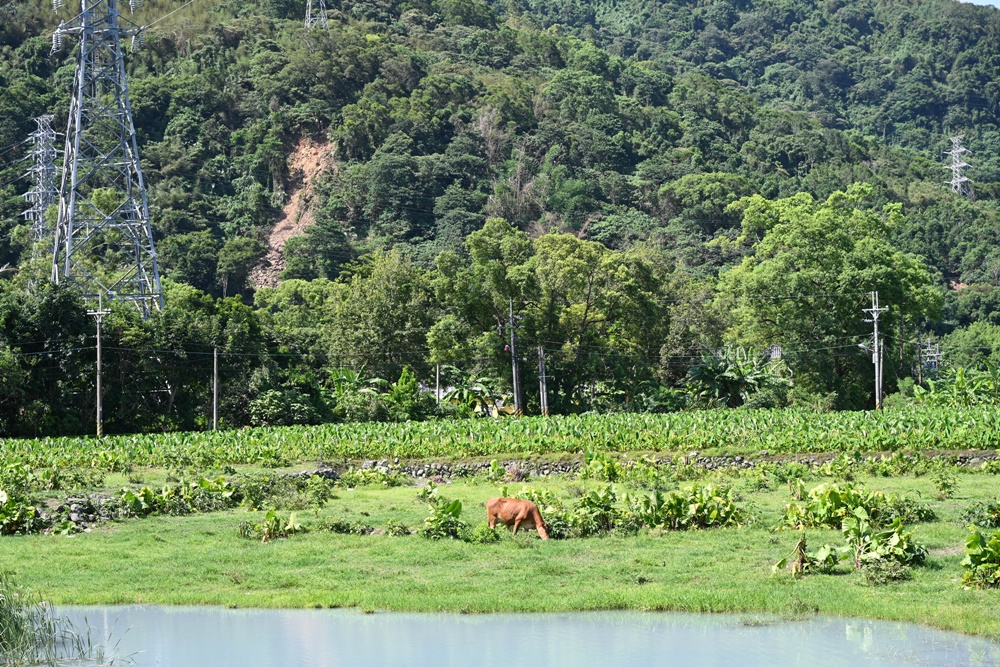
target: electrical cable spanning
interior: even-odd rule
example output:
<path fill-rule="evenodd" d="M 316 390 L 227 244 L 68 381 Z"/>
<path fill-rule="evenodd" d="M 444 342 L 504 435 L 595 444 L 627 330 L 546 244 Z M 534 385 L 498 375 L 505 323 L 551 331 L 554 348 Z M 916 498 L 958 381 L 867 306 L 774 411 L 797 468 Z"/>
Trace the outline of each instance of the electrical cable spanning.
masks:
<path fill-rule="evenodd" d="M 329 30 L 327 11 L 325 0 L 307 0 L 305 27 L 310 28 L 317 26 L 325 30 Z"/>
<path fill-rule="evenodd" d="M 968 198 L 972 198 L 972 191 L 969 185 L 972 181 L 964 175 L 963 170 L 972 166 L 965 162 L 963 156 L 972 152 L 962 146 L 962 141 L 965 135 L 959 135 L 951 138 L 952 148 L 950 151 L 946 151 L 945 154 L 951 156 L 951 164 L 944 168 L 951 170 L 952 174 L 951 180 L 945 183 L 950 184 L 952 192 L 959 194 Z"/>
<path fill-rule="evenodd" d="M 76 35 L 79 40 L 79 53 L 68 123 L 53 254 L 52 281 L 77 285 L 87 301 L 123 301 L 133 303 L 145 317 L 162 306 L 162 290 L 150 222 L 147 193 L 141 169 L 124 65 L 122 38 L 133 37 L 133 45 L 141 42 L 142 26 L 122 27 L 117 0 L 81 0 L 81 13 L 69 23 L 63 22 L 53 35 L 53 48 L 59 49 L 64 35 Z M 133 12 L 139 2 L 132 0 Z"/>
<path fill-rule="evenodd" d="M 56 203 L 56 177 L 55 166 L 56 152 L 55 146 L 56 132 L 51 128 L 52 115 L 44 115 L 36 118 L 37 129 L 28 136 L 32 146 L 28 154 L 33 163 L 25 175 L 32 179 L 34 185 L 22 197 L 30 204 L 30 208 L 23 212 L 25 219 L 30 222 L 36 244 L 50 235 L 50 230 L 46 220 L 46 213 L 49 207 Z"/>

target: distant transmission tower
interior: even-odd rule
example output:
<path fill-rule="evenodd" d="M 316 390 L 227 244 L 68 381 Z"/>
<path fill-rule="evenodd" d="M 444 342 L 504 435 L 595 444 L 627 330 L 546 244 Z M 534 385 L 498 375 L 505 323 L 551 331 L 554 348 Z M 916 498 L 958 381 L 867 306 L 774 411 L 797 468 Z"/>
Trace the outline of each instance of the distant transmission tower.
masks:
<path fill-rule="evenodd" d="M 23 212 L 24 218 L 30 222 L 35 242 L 45 239 L 51 232 L 46 221 L 46 213 L 49 207 L 55 204 L 57 192 L 55 182 L 56 178 L 55 165 L 56 151 L 55 146 L 56 132 L 51 128 L 52 115 L 45 115 L 35 118 L 37 129 L 28 136 L 32 144 L 29 156 L 32 160 L 32 165 L 26 174 L 32 179 L 33 187 L 22 196 L 30 204 L 30 208 Z"/>
<path fill-rule="evenodd" d="M 325 30 L 329 30 L 327 11 L 325 0 L 307 0 L 305 24 L 306 28 L 310 28 L 318 26 Z"/>
<path fill-rule="evenodd" d="M 121 39 L 131 36 L 134 44 L 142 38 L 140 27 L 121 27 L 117 0 L 81 0 L 81 12 L 70 24 L 62 23 L 53 36 L 53 48 L 60 48 L 63 35 L 78 35 L 79 53 L 68 122 L 54 247 L 52 277 L 54 282 L 78 285 L 87 301 L 124 301 L 133 303 L 145 317 L 162 306 L 162 291 L 151 229 L 146 188 L 140 166 L 134 122 L 130 106 Z M 132 0 L 133 12 L 139 2 Z M 56 9 L 62 1 L 55 0 Z"/>
<path fill-rule="evenodd" d="M 965 135 L 959 135 L 951 138 L 952 148 L 950 151 L 946 151 L 945 154 L 951 156 L 951 164 L 944 168 L 951 169 L 952 175 L 951 180 L 947 182 L 954 193 L 967 197 L 972 197 L 972 191 L 968 184 L 973 181 L 964 175 L 963 170 L 971 166 L 964 161 L 963 156 L 972 152 L 962 146 L 962 141 Z"/>

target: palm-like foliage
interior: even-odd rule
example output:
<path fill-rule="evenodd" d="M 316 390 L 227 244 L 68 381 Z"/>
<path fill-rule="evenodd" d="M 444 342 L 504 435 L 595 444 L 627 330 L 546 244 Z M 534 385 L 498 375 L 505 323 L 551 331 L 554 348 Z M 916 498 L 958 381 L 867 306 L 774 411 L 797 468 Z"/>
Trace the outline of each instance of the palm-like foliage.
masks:
<path fill-rule="evenodd" d="M 442 368 L 450 379 L 454 387 L 443 396 L 444 400 L 465 405 L 471 408 L 483 411 L 492 415 L 497 411 L 497 403 L 505 397 L 497 388 L 499 383 L 497 379 L 473 372 L 467 373 L 453 366 L 446 366 Z"/>
<path fill-rule="evenodd" d="M 985 370 L 968 369 L 963 367 L 946 371 L 938 380 L 928 380 L 926 389 L 920 386 L 914 387 L 914 397 L 917 403 L 936 406 L 960 406 L 993 405 L 1000 403 L 1000 369 L 988 363 Z"/>
<path fill-rule="evenodd" d="M 780 375 L 781 364 L 772 360 L 767 352 L 757 353 L 752 349 L 728 346 L 721 350 L 715 351 L 703 351 L 701 360 L 689 373 L 689 384 L 695 396 L 700 400 L 730 407 L 739 407 L 753 394 L 766 389 L 789 384 L 788 380 Z"/>

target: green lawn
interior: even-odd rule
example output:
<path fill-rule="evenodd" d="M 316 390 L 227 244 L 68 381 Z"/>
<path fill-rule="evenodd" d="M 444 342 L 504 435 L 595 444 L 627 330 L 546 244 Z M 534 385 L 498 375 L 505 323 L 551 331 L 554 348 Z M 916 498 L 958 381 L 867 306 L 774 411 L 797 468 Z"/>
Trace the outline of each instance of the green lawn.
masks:
<path fill-rule="evenodd" d="M 237 538 L 236 525 L 253 515 L 243 511 L 143 519 L 111 524 L 77 536 L 0 537 L 0 567 L 56 604 L 142 603 L 285 607 L 359 607 L 363 609 L 479 612 L 617 609 L 765 612 L 794 615 L 818 613 L 911 621 L 1000 639 L 1000 591 L 963 590 L 960 584 L 962 548 L 966 532 L 957 515 L 973 501 L 998 496 L 994 476 L 962 475 L 954 499 L 931 501 L 941 520 L 917 526 L 917 538 L 931 550 L 926 566 L 914 568 L 913 580 L 878 588 L 863 586 L 860 576 L 842 565 L 838 575 L 811 575 L 795 581 L 788 574 L 772 575 L 771 566 L 793 549 L 795 533 L 770 531 L 788 497 L 785 489 L 744 494 L 762 517 L 757 527 L 542 542 L 533 533 L 488 544 L 428 540 L 419 536 L 341 535 L 317 530 L 268 544 Z M 319 513 L 309 510 L 297 513 L 305 525 L 316 527 L 323 517 L 362 520 L 377 528 L 394 519 L 417 529 L 428 512 L 415 487 L 344 489 Z M 464 501 L 464 518 L 472 525 L 485 520 L 484 501 L 499 491 L 487 483 L 457 482 L 441 489 L 442 494 Z M 860 479 L 874 488 L 922 494 L 927 501 L 934 487 L 928 478 Z M 571 486 L 597 486 L 570 479 L 531 481 L 531 485 L 567 494 Z M 811 546 L 840 541 L 839 531 L 814 530 L 807 533 Z"/>

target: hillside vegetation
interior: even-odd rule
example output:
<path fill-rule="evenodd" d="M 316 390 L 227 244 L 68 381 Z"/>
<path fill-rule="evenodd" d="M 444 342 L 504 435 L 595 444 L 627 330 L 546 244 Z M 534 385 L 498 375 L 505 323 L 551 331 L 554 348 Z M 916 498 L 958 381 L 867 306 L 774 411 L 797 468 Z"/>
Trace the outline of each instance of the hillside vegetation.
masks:
<path fill-rule="evenodd" d="M 331 2 L 330 31 L 303 28 L 304 1 L 199 0 L 155 26 L 143 48 L 128 56 L 132 100 L 166 293 L 166 312 L 144 322 L 120 308 L 105 322 L 106 420 L 111 431 L 204 428 L 210 416 L 212 350 L 221 350 L 222 423 L 233 426 L 466 416 L 511 393 L 508 317 L 515 312 L 527 411 L 537 412 L 537 349 L 545 349 L 551 411 L 665 411 L 701 405 L 858 409 L 873 406 L 871 357 L 857 346 L 871 333 L 861 310 L 876 289 L 886 312 L 886 386 L 906 401 L 925 374 L 917 348 L 938 340 L 954 367 L 990 362 L 1000 338 L 1000 209 L 1000 12 L 947 0 L 851 2 L 681 2 L 530 0 L 487 4 L 476 0 Z M 31 0 L 0 7 L 0 268 L 0 394 L 0 434 L 30 435 L 86 433 L 93 413 L 93 323 L 75 294 L 47 286 L 47 250 L 33 249 L 22 217 L 24 139 L 37 115 L 49 112 L 64 129 L 74 65 L 73 45 L 50 57 L 50 30 L 77 11 Z M 304 139 L 332 146 L 323 171 L 310 178 L 311 225 L 285 243 L 281 286 L 254 291 L 248 277 L 263 259 L 270 230 L 303 181 L 288 157 Z M 956 133 L 972 151 L 974 200 L 953 195 L 944 184 L 944 151 Z M 418 389 L 433 383 L 437 363 L 452 396 L 441 408 Z M 149 0 L 133 20 L 148 23 L 182 3 Z"/>

